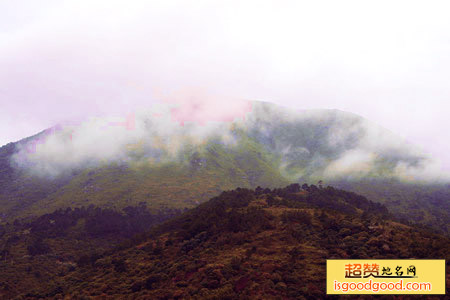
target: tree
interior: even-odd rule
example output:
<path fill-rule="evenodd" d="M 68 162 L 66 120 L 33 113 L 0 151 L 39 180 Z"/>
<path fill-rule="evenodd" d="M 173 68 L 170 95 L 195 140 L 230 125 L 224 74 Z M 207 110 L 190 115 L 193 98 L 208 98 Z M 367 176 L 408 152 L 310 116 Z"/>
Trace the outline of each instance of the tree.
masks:
<path fill-rule="evenodd" d="M 40 238 L 35 239 L 27 248 L 29 254 L 33 256 L 36 255 L 46 254 L 46 253 L 50 252 L 50 247 L 44 242 L 42 238 L 38 237 Z"/>

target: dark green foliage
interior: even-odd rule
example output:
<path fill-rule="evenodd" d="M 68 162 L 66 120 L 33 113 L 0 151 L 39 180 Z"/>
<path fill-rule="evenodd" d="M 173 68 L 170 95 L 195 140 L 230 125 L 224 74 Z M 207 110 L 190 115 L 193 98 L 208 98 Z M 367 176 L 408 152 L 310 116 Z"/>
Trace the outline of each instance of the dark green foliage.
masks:
<path fill-rule="evenodd" d="M 170 209 L 160 210 L 155 213 L 150 212 L 145 205 L 136 207 L 126 207 L 122 213 L 111 209 L 103 209 L 92 206 L 72 209 L 58 210 L 50 214 L 46 214 L 38 218 L 26 225 L 16 227 L 30 228 L 31 232 L 39 236 L 52 237 L 59 237 L 66 236 L 70 228 L 76 225 L 79 220 L 84 220 L 84 230 L 92 237 L 99 237 L 109 235 L 128 237 L 146 230 L 155 224 L 159 223 L 180 213 L 180 210 Z"/>
<path fill-rule="evenodd" d="M 307 225 L 311 225 L 311 220 L 312 218 L 310 214 L 306 212 L 302 211 L 286 211 L 282 214 L 281 218 L 283 222 L 288 223 L 299 223 Z"/>
<path fill-rule="evenodd" d="M 450 232 L 450 186 L 448 183 L 444 184 L 418 183 L 406 183 L 396 180 L 361 180 L 352 182 L 346 181 L 334 181 L 332 184 L 346 190 L 350 190 L 365 196 L 369 199 L 384 204 L 397 219 L 411 224 L 416 223 L 432 228 L 448 235 Z"/>
<path fill-rule="evenodd" d="M 128 272 L 127 262 L 121 258 L 116 258 L 108 262 L 102 261 L 106 254 L 114 248 L 118 249 L 130 247 L 143 240 L 143 232 L 148 231 L 152 226 L 179 214 L 178 210 L 168 209 L 150 212 L 143 204 L 137 207 L 128 207 L 123 212 L 93 207 L 58 210 L 31 220 L 18 220 L 12 224 L 2 226 L 3 233 L 0 239 L 0 278 L 4 279 L 4 284 L 0 284 L 0 294 L 5 291 L 9 295 L 27 294 L 31 298 L 49 298 L 62 293 L 62 287 L 53 285 L 54 281 L 76 271 L 80 268 L 105 268 L 109 266 L 116 272 Z M 158 244 L 153 252 L 158 255 L 162 252 L 162 246 Z"/>
<path fill-rule="evenodd" d="M 29 246 L 27 246 L 27 250 L 29 254 L 33 256 L 35 255 L 39 255 L 48 253 L 51 250 L 47 243 L 44 242 L 42 238 L 38 237 L 39 238 L 35 238 Z"/>
<path fill-rule="evenodd" d="M 121 259 L 114 259 L 112 262 L 113 267 L 114 265 L 114 270 L 117 272 L 121 273 L 122 272 L 126 272 L 127 270 L 126 264 L 123 258 Z"/>

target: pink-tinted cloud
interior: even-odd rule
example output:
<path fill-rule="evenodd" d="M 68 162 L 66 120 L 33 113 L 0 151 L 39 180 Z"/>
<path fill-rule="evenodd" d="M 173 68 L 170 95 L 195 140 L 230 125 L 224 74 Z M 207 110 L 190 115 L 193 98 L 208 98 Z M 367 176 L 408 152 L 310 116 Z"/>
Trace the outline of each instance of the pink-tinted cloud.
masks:
<path fill-rule="evenodd" d="M 251 112 L 252 108 L 252 103 L 249 101 L 234 99 L 229 96 L 220 96 L 206 93 L 205 90 L 199 89 L 186 89 L 174 92 L 162 99 L 164 102 L 173 106 L 171 109 L 171 118 L 182 126 L 187 122 L 197 124 L 204 126 L 208 123 L 213 122 L 228 122 L 228 123 L 240 120 L 244 120 L 247 113 Z"/>

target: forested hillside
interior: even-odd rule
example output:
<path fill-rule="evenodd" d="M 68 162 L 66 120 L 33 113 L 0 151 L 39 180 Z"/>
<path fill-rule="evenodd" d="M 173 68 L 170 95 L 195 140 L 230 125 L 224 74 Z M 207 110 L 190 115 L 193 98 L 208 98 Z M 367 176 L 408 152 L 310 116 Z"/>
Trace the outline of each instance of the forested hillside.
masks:
<path fill-rule="evenodd" d="M 0 225 L 0 294 L 3 299 L 10 299 L 15 295 L 31 293 L 36 290 L 43 289 L 52 289 L 56 280 L 61 276 L 89 262 L 93 253 L 101 253 L 112 249 L 137 234 L 145 232 L 154 225 L 180 214 L 180 210 L 171 209 L 151 211 L 143 203 L 139 206 L 126 208 L 122 211 L 111 210 L 92 206 L 73 209 L 69 208 L 40 216 L 31 220 L 16 220 L 10 224 Z"/>
<path fill-rule="evenodd" d="M 46 251 L 23 257 L 22 253 L 13 255 L 14 267 L 12 261 L 7 259 L 1 263 L 2 278 L 10 278 L 3 285 L 3 295 L 8 298 L 20 294 L 30 299 L 47 298 L 58 298 L 69 295 L 76 299 L 92 296 L 108 299 L 127 299 L 131 297 L 138 299 L 279 299 L 320 299 L 325 297 L 325 259 L 333 258 L 450 258 L 450 239 L 419 227 L 402 224 L 390 215 L 385 206 L 368 200 L 360 195 L 333 188 L 294 184 L 283 188 L 271 189 L 263 188 L 226 191 L 193 209 L 121 244 L 110 250 L 89 248 L 83 255 L 57 259 L 53 256 L 63 244 L 52 237 L 52 227 L 45 220 L 56 218 L 49 216 L 21 227 L 38 226 L 32 232 L 47 232 L 48 237 L 38 242 L 47 246 Z M 101 237 L 104 232 L 94 224 L 97 217 L 85 223 L 85 235 Z M 13 247 L 25 249 L 23 233 L 8 243 Z M 43 273 L 51 262 L 60 267 L 52 272 Z M 73 245 L 73 235 L 64 235 L 69 245 Z M 46 275 L 46 284 L 37 285 L 41 277 Z M 103 220 L 109 219 L 107 212 Z M 69 210 L 68 215 L 75 214 Z"/>

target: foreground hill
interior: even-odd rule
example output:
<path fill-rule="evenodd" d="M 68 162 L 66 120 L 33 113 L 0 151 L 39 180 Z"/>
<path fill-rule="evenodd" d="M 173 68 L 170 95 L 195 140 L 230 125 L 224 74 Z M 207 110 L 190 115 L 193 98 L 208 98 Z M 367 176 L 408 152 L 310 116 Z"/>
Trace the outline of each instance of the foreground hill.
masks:
<path fill-rule="evenodd" d="M 121 212 L 92 206 L 73 209 L 69 208 L 40 216 L 29 221 L 15 220 L 12 224 L 0 225 L 0 299 L 10 299 L 15 295 L 25 294 L 40 289 L 47 289 L 54 288 L 55 280 L 67 273 L 73 271 L 79 266 L 90 260 L 90 256 L 93 252 L 100 253 L 112 249 L 137 234 L 145 232 L 152 226 L 160 223 L 181 213 L 181 211 L 171 209 L 151 211 L 143 204 L 139 206 L 126 208 Z"/>
<path fill-rule="evenodd" d="M 353 114 L 332 110 L 294 111 L 266 103 L 254 102 L 245 119 L 217 125 L 180 125 L 171 121 L 170 113 L 164 123 L 151 115 L 136 116 L 134 129 L 116 128 L 108 123 L 100 125 L 94 122 L 72 127 L 52 128 L 37 135 L 0 148 L 0 218 L 3 222 L 25 217 L 37 216 L 67 207 L 98 206 L 104 208 L 119 209 L 145 202 L 149 208 L 192 208 L 225 190 L 233 189 L 237 187 L 250 188 L 261 186 L 272 188 L 284 186 L 292 182 L 316 183 L 320 180 L 333 185 L 357 192 L 385 205 L 406 220 L 428 226 L 448 234 L 450 230 L 450 185 L 421 180 L 420 170 L 427 167 L 428 160 L 415 149 L 391 133 Z"/>
<path fill-rule="evenodd" d="M 4 261 L 0 263 L 1 278 L 8 278 L 3 287 L 3 295 L 8 298 L 20 294 L 29 299 L 70 297 L 76 299 L 95 297 L 103 299 L 250 299 L 320 299 L 325 297 L 325 259 L 333 258 L 450 258 L 450 239 L 414 226 L 405 225 L 394 220 L 383 205 L 369 201 L 363 196 L 330 187 L 324 188 L 294 184 L 282 189 L 239 189 L 226 192 L 175 218 L 153 228 L 149 233 L 138 236 L 112 250 L 102 251 L 86 250 L 84 256 L 72 257 L 70 262 L 59 262 L 60 267 L 53 270 L 47 267 L 58 258 L 52 256 L 51 251 L 56 251 L 55 238 L 51 237 L 42 240 L 53 249 L 48 253 L 36 254 L 31 258 L 15 257 L 14 268 Z M 41 274 L 36 274 L 35 269 L 46 269 L 45 280 L 39 286 L 36 282 Z M 72 235 L 67 235 L 65 247 L 71 249 L 75 247 L 71 241 Z M 18 282 L 10 278 L 27 278 Z M 20 244 L 24 241 L 19 237 L 16 243 Z M 39 227 L 44 232 L 48 226 Z"/>

